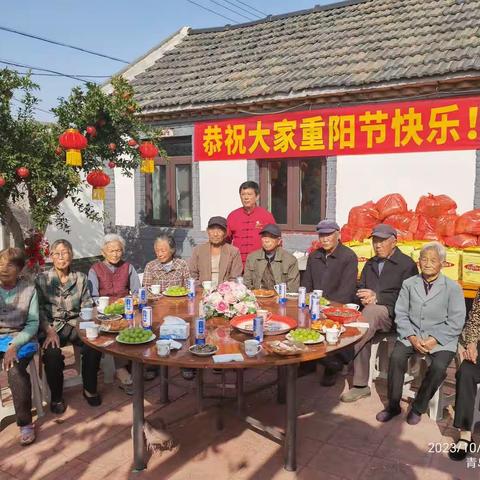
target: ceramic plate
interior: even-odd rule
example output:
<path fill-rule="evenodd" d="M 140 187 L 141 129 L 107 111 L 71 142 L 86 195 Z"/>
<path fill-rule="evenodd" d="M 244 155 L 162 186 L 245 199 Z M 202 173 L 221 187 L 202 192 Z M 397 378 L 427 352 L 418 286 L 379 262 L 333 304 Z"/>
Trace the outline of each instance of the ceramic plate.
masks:
<path fill-rule="evenodd" d="M 323 342 L 325 338 L 324 337 L 323 335 L 319 334 L 319 338 L 316 340 L 309 340 L 299 343 L 305 343 L 303 344 L 308 345 L 317 344 Z M 290 334 L 288 334 L 284 337 L 287 339 L 293 342 L 299 342 L 299 341 L 294 339 Z"/>
<path fill-rule="evenodd" d="M 211 356 L 217 353 L 218 349 L 218 347 L 217 346 L 213 346 L 216 348 L 212 351 L 210 352 L 198 352 L 194 351 L 195 347 L 197 347 L 197 345 L 193 345 L 189 347 L 189 352 L 197 356 Z"/>
<path fill-rule="evenodd" d="M 140 342 L 132 343 L 123 341 L 119 339 L 119 335 L 117 335 L 116 340 L 119 343 L 127 345 L 136 345 L 145 344 L 150 342 L 156 338 L 156 334 L 152 333 L 150 338 L 146 340 Z"/>
<path fill-rule="evenodd" d="M 296 327 L 297 325 L 297 321 L 291 317 L 276 315 L 278 314 L 272 314 L 268 321 L 264 325 L 264 335 L 278 335 L 283 334 Z M 229 323 L 243 333 L 252 334 L 253 332 L 253 319 L 255 318 L 255 314 L 248 315 L 244 315 L 235 317 Z"/>

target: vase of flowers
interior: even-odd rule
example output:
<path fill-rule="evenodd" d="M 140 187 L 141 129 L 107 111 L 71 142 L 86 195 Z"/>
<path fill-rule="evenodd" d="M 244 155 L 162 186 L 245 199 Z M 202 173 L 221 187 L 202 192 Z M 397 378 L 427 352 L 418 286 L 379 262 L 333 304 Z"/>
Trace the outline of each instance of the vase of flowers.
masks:
<path fill-rule="evenodd" d="M 206 319 L 207 318 L 218 316 L 223 316 L 228 318 L 232 318 L 237 315 L 242 315 L 256 313 L 258 306 L 256 299 L 252 292 L 243 285 L 232 281 L 228 281 L 221 284 L 214 290 L 206 294 L 203 300 L 203 306 Z"/>

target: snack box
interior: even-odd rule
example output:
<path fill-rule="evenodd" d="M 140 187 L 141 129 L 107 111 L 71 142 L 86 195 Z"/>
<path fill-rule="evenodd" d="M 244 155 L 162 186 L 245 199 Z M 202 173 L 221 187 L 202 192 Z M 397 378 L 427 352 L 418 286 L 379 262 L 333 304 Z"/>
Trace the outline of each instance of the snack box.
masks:
<path fill-rule="evenodd" d="M 459 250 L 452 248 L 447 248 L 446 257 L 442 270 L 442 273 L 449 278 L 453 280 L 457 281 L 461 279 L 461 272 L 462 254 Z"/>
<path fill-rule="evenodd" d="M 352 241 L 344 244 L 353 250 L 357 256 L 358 260 L 358 275 L 359 277 L 366 263 L 373 255 L 373 250 L 372 245 L 370 241 L 356 242 Z"/>
<path fill-rule="evenodd" d="M 464 283 L 471 284 L 480 285 L 480 248 L 472 248 L 470 249 L 466 249 L 463 251 L 462 266 L 462 280 Z"/>

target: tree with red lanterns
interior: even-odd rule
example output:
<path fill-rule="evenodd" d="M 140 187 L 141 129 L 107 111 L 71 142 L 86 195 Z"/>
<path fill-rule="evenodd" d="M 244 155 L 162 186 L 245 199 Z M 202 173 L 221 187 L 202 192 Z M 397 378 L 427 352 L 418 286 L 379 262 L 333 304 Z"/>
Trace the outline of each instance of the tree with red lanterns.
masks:
<path fill-rule="evenodd" d="M 61 210 L 62 200 L 70 199 L 75 207 L 89 219 L 96 222 L 103 220 L 92 203 L 86 202 L 81 195 L 85 188 L 93 187 L 96 199 L 104 198 L 104 189 L 109 182 L 108 174 L 111 167 L 120 168 L 124 175 L 131 176 L 143 160 L 139 147 L 145 140 L 159 147 L 161 130 L 151 130 L 143 124 L 135 113 L 138 107 L 134 100 L 133 90 L 126 80 L 116 76 L 110 80 L 114 93 L 106 94 L 98 84 L 89 83 L 84 87 L 75 87 L 68 98 L 60 100 L 58 106 L 52 109 L 57 121 L 51 124 L 43 124 L 34 119 L 34 110 L 39 101 L 34 94 L 38 87 L 29 76 L 22 76 L 9 69 L 2 69 L 0 75 L 0 218 L 13 237 L 15 246 L 28 247 L 38 259 L 41 239 L 48 225 L 52 224 L 65 231 L 69 231 L 69 220 Z M 22 220 L 26 212 L 28 216 L 27 226 Z M 12 104 L 13 94 L 20 104 Z M 18 205 L 23 207 L 20 219 Z"/>

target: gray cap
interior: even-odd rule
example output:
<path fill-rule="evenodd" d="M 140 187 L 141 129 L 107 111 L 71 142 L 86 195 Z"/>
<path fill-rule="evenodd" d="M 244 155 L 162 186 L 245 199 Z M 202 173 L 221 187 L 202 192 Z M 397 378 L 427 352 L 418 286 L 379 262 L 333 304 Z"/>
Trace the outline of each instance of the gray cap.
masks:
<path fill-rule="evenodd" d="M 224 217 L 218 216 L 214 216 L 209 219 L 207 228 L 209 228 L 213 226 L 219 226 L 224 229 L 226 230 L 227 228 L 227 221 Z"/>
<path fill-rule="evenodd" d="M 372 230 L 371 238 L 372 237 L 376 237 L 383 238 L 385 239 L 390 237 L 393 236 L 397 239 L 397 232 L 391 225 L 385 224 L 377 224 Z"/>
<path fill-rule="evenodd" d="M 281 231 L 278 225 L 274 224 L 266 224 L 260 232 L 260 234 L 265 234 L 267 233 L 276 237 L 280 237 L 281 235 Z"/>
<path fill-rule="evenodd" d="M 330 220 L 322 220 L 317 224 L 316 229 L 319 234 L 329 234 L 340 230 L 340 228 L 338 224 L 334 221 Z"/>

